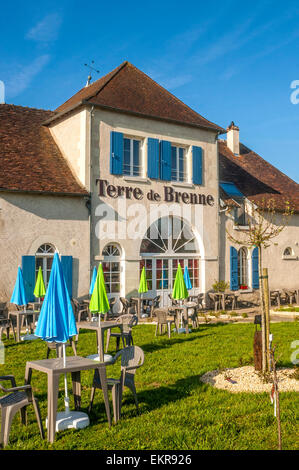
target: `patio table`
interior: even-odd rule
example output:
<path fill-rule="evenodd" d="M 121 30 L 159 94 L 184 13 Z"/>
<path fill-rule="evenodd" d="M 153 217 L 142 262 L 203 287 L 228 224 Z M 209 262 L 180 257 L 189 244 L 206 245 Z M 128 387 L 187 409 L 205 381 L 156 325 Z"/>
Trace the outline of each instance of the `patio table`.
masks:
<path fill-rule="evenodd" d="M 123 333 L 123 325 L 114 321 L 101 321 L 99 325 L 99 321 L 93 322 L 82 321 L 84 322 L 78 322 L 76 325 L 79 333 L 81 329 L 86 329 L 96 331 L 97 337 L 97 345 L 100 362 L 104 362 L 104 335 L 105 331 L 109 329 L 116 328 L 120 329 L 121 333 Z"/>
<path fill-rule="evenodd" d="M 11 319 L 11 315 L 12 316 L 16 317 L 16 323 L 17 335 L 16 333 L 17 338 L 17 342 L 20 342 L 21 324 L 21 318 L 22 320 L 25 318 L 30 315 L 34 318 L 33 319 L 32 322 L 34 326 L 35 324 L 37 312 L 33 310 L 19 310 L 15 311 L 9 311 L 8 314 L 8 319 Z M 32 326 L 30 329 L 31 333 L 33 332 Z"/>
<path fill-rule="evenodd" d="M 189 334 L 188 321 L 188 308 L 195 308 L 197 307 L 197 303 L 195 302 L 187 302 L 181 305 L 176 305 L 169 307 L 169 313 L 171 313 L 171 311 L 177 312 L 180 316 L 180 323 L 183 324 L 183 320 L 184 314 L 185 312 L 185 316 L 187 323 L 186 334 Z M 176 327 L 178 330 L 178 321 L 176 321 Z"/>
<path fill-rule="evenodd" d="M 40 312 L 42 305 L 42 303 L 38 302 L 29 302 L 28 305 L 31 309 L 35 311 Z"/>
<path fill-rule="evenodd" d="M 81 402 L 81 371 L 94 370 L 98 370 L 100 376 L 102 387 L 107 418 L 110 427 L 111 425 L 111 417 L 108 396 L 106 370 L 105 365 L 83 357 L 76 356 L 66 357 L 66 368 L 63 364 L 63 358 L 48 359 L 26 362 L 25 379 L 25 383 L 30 385 L 32 376 L 32 371 L 36 370 L 47 374 L 48 386 L 48 428 L 47 433 L 48 441 L 54 443 L 56 428 L 56 419 L 59 385 L 60 374 L 71 373 L 75 407 L 76 411 L 80 408 Z"/>
<path fill-rule="evenodd" d="M 213 294 L 220 298 L 220 300 L 222 304 L 222 309 L 225 310 L 225 303 L 227 299 L 232 298 L 232 307 L 233 309 L 237 307 L 237 300 L 238 294 L 237 294 L 233 291 L 230 291 L 226 292 L 216 292 Z"/>
<path fill-rule="evenodd" d="M 142 318 L 141 317 L 141 307 L 143 311 L 143 307 L 142 304 L 146 301 L 152 301 L 156 298 L 154 297 L 146 297 L 142 298 L 138 297 L 131 297 L 131 301 L 133 301 L 137 306 L 137 311 L 138 319 Z"/>
<path fill-rule="evenodd" d="M 277 301 L 277 305 L 279 309 L 281 305 L 281 301 L 280 292 L 279 290 L 270 290 L 270 304 L 272 300 L 276 300 Z"/>
<path fill-rule="evenodd" d="M 293 297 L 296 303 L 297 299 L 297 293 L 295 289 L 283 289 L 283 292 L 286 296 L 286 301 L 288 301 L 291 305 Z"/>

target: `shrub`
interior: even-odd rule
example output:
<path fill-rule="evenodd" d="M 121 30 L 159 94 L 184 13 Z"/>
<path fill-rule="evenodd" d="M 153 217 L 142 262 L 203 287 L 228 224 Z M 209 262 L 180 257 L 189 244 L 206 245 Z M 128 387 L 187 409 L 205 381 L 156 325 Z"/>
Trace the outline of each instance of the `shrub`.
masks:
<path fill-rule="evenodd" d="M 227 289 L 229 288 L 229 284 L 226 282 L 222 280 L 218 281 L 215 281 L 213 285 L 212 286 L 213 290 L 217 292 L 223 292 Z"/>
<path fill-rule="evenodd" d="M 232 311 L 230 314 L 231 317 L 235 317 L 240 315 L 236 312 Z"/>

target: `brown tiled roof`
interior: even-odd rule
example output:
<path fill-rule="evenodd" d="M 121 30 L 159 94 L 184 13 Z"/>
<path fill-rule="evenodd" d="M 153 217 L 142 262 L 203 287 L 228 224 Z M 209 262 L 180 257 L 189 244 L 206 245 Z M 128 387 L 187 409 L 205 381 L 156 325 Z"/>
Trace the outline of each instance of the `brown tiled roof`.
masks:
<path fill-rule="evenodd" d="M 61 154 L 50 133 L 49 129 L 40 124 L 52 116 L 54 112 L 5 104 L 0 104 L 0 190 L 21 191 L 34 191 L 45 193 L 84 195 L 89 194 L 77 181 L 66 161 Z"/>
<path fill-rule="evenodd" d="M 256 153 L 248 148 L 244 145 L 240 143 L 240 156 L 235 156 L 226 145 L 226 141 L 219 140 L 219 177 L 221 181 L 233 182 L 244 195 L 250 200 L 258 205 L 262 205 L 272 199 L 277 210 L 284 211 L 286 200 L 290 203 L 295 212 L 299 212 L 299 185 L 294 181 L 273 166 Z"/>
<path fill-rule="evenodd" d="M 126 61 L 114 70 L 87 87 L 83 88 L 63 104 L 56 109 L 56 112 L 63 112 L 84 101 L 97 105 L 122 111 L 178 123 L 211 129 L 221 133 L 225 132 L 224 129 L 209 121 L 193 110 L 130 63 Z"/>

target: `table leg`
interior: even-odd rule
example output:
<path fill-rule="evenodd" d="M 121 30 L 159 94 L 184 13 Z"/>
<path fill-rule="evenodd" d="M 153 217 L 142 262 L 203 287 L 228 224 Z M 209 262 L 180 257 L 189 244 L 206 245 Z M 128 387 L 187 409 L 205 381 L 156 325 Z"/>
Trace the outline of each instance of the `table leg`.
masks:
<path fill-rule="evenodd" d="M 19 344 L 20 340 L 20 316 L 21 315 L 17 314 L 17 341 Z"/>
<path fill-rule="evenodd" d="M 186 330 L 186 334 L 189 334 L 189 330 L 188 317 L 188 310 L 186 307 L 185 312 L 185 322 L 184 320 Z"/>
<path fill-rule="evenodd" d="M 107 418 L 108 418 L 109 427 L 111 427 L 111 416 L 109 403 L 108 394 L 107 383 L 106 370 L 105 366 L 101 366 L 98 370 L 99 370 L 99 374 L 103 393 L 105 406 Z"/>
<path fill-rule="evenodd" d="M 81 405 L 81 376 L 80 371 L 76 371 L 78 372 L 73 372 L 71 373 L 72 379 L 72 385 L 74 400 L 75 410 L 79 410 Z"/>
<path fill-rule="evenodd" d="M 98 353 L 100 362 L 104 362 L 104 330 L 102 329 L 98 329 L 97 332 L 98 351 Z"/>
<path fill-rule="evenodd" d="M 30 368 L 26 365 L 25 374 L 25 384 L 29 384 L 31 383 L 32 373 L 32 369 Z"/>
<path fill-rule="evenodd" d="M 50 374 L 49 372 L 48 377 L 48 426 L 47 433 L 49 442 L 53 443 L 55 439 L 56 425 L 56 420 L 57 408 L 58 398 L 59 378 L 59 374 Z"/>

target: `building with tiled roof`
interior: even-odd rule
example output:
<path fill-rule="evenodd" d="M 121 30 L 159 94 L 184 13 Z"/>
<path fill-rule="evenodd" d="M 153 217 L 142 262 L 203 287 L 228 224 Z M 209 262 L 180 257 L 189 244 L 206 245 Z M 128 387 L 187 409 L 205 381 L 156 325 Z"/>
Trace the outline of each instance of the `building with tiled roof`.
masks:
<path fill-rule="evenodd" d="M 92 268 L 103 262 L 108 297 L 116 297 L 115 310 L 119 309 L 119 297 L 137 294 L 140 270 L 144 265 L 148 278 L 149 296 L 160 296 L 161 304 L 167 306 L 178 264 L 188 268 L 193 294 L 208 293 L 216 279 L 226 280 L 234 290 L 240 291 L 240 296 L 253 292 L 259 286 L 257 253 L 254 248 L 231 243 L 227 236 L 227 230 L 240 237 L 246 237 L 246 212 L 249 207 L 273 201 L 280 218 L 287 200 L 295 212 L 288 226 L 264 253 L 263 265 L 269 269 L 270 286 L 274 288 L 295 287 L 299 255 L 299 185 L 239 141 L 239 128 L 233 123 L 225 130 L 194 111 L 127 61 L 111 72 L 83 88 L 54 111 L 47 111 L 4 104 L 0 106 L 0 300 L 8 300 L 11 296 L 18 265 L 22 266 L 29 301 L 34 299 L 33 291 L 37 270 L 41 267 L 47 285 L 55 250 L 60 254 L 70 295 L 74 298 L 88 296 Z"/>

